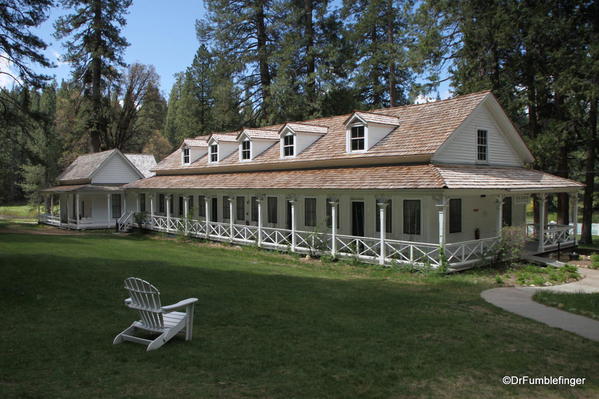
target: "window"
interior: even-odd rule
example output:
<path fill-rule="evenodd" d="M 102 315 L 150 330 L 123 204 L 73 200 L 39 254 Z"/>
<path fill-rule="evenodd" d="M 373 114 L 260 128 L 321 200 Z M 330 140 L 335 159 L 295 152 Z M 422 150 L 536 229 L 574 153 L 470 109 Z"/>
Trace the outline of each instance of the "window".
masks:
<path fill-rule="evenodd" d="M 258 222 L 258 202 L 257 197 L 251 197 L 251 221 L 254 222 Z"/>
<path fill-rule="evenodd" d="M 212 144 L 210 147 L 210 162 L 217 162 L 218 160 L 218 145 L 216 144 Z"/>
<path fill-rule="evenodd" d="M 206 215 L 205 200 L 205 196 L 198 196 L 198 215 L 202 217 L 205 217 Z"/>
<path fill-rule="evenodd" d="M 241 145 L 241 156 L 242 160 L 247 160 L 251 159 L 250 145 L 251 145 L 249 140 L 244 140 Z"/>
<path fill-rule="evenodd" d="M 317 203 L 316 198 L 305 198 L 305 226 L 309 226 L 312 227 L 316 226 L 316 207 Z"/>
<path fill-rule="evenodd" d="M 403 226 L 404 234 L 417 235 L 421 234 L 421 200 L 403 200 L 403 209 L 404 217 Z"/>
<path fill-rule="evenodd" d="M 385 229 L 386 233 L 392 233 L 392 201 L 388 199 L 387 204 L 388 204 L 386 208 L 385 209 Z M 376 222 L 376 232 L 380 232 L 380 213 L 379 215 L 380 210 L 378 205 L 376 201 L 375 200 L 376 218 L 375 216 Z"/>
<path fill-rule="evenodd" d="M 112 214 L 112 218 L 113 218 L 117 219 L 121 217 L 121 195 L 119 194 L 112 194 L 111 197 Z"/>
<path fill-rule="evenodd" d="M 350 147 L 351 151 L 360 151 L 365 149 L 365 137 L 364 126 L 355 126 L 351 128 Z"/>
<path fill-rule="evenodd" d="M 184 197 L 180 196 L 179 197 L 179 201 L 178 212 L 179 216 L 183 216 L 184 214 Z"/>
<path fill-rule="evenodd" d="M 77 218 L 77 207 L 76 209 L 77 204 L 77 200 L 76 195 L 73 195 L 72 200 L 72 217 L 73 219 Z"/>
<path fill-rule="evenodd" d="M 223 196 L 222 199 L 222 206 L 223 220 L 226 219 L 230 219 L 231 214 L 230 216 L 229 197 L 227 196 Z"/>
<path fill-rule="evenodd" d="M 213 222 L 217 222 L 218 218 L 218 214 L 217 216 L 218 211 L 217 198 L 215 197 L 214 196 L 211 200 L 211 215 L 210 213 L 211 221 Z"/>
<path fill-rule="evenodd" d="M 480 161 L 487 161 L 488 154 L 488 150 L 487 131 L 485 130 L 478 130 L 477 133 L 477 160 Z"/>
<path fill-rule="evenodd" d="M 277 197 L 268 197 L 267 200 L 268 216 L 267 220 L 269 224 L 270 223 L 276 224 L 277 222 L 277 207 L 278 209 L 277 201 Z"/>
<path fill-rule="evenodd" d="M 174 196 L 172 193 L 169 197 L 169 211 L 170 215 L 173 215 L 174 211 Z"/>
<path fill-rule="evenodd" d="M 237 196 L 239 197 L 236 197 L 236 219 L 242 221 L 246 220 L 245 219 L 245 197 L 241 196 Z"/>
<path fill-rule="evenodd" d="M 283 137 L 283 155 L 286 157 L 294 156 L 294 135 L 290 134 L 287 135 Z"/>
<path fill-rule="evenodd" d="M 185 164 L 189 164 L 190 162 L 190 149 L 188 148 L 183 148 L 183 163 Z"/>
<path fill-rule="evenodd" d="M 165 213 L 165 195 L 163 194 L 159 194 L 159 213 Z"/>
<path fill-rule="evenodd" d="M 140 212 L 145 212 L 146 210 L 146 197 L 145 193 L 141 193 L 139 196 L 140 206 Z"/>
<path fill-rule="evenodd" d="M 332 227 L 332 207 L 330 203 L 331 199 L 327 198 L 326 203 L 326 219 L 327 227 Z M 339 226 L 339 220 L 340 216 L 339 209 L 339 203 L 337 203 L 336 208 L 336 227 L 338 230 Z"/>
<path fill-rule="evenodd" d="M 449 233 L 458 233 L 462 231 L 462 199 L 449 199 Z"/>
<path fill-rule="evenodd" d="M 193 218 L 194 214 L 194 196 L 189 196 L 188 201 L 188 216 L 192 218 Z"/>
<path fill-rule="evenodd" d="M 506 197 L 503 199 L 502 210 L 502 225 L 503 227 L 508 226 L 512 226 L 512 197 Z"/>

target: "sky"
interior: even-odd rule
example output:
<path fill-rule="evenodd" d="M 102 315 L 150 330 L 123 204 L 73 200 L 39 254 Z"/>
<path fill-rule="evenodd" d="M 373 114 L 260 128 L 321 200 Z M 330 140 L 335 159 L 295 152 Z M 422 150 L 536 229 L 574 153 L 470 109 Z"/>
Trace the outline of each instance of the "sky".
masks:
<path fill-rule="evenodd" d="M 137 62 L 154 66 L 161 79 L 161 91 L 167 99 L 174 80 L 174 74 L 185 70 L 191 63 L 199 45 L 195 30 L 195 22 L 204 15 L 203 0 L 167 0 L 167 7 L 164 0 L 134 0 L 126 17 L 127 23 L 123 29 L 122 34 L 130 44 L 125 50 L 124 59 L 127 64 Z M 48 20 L 33 31 L 49 45 L 45 52 L 48 59 L 55 63 L 58 67 L 44 70 L 34 66 L 34 70 L 55 77 L 59 82 L 70 77 L 70 65 L 61 62 L 59 57 L 64 51 L 60 42 L 53 37 L 55 19 L 66 12 L 61 8 L 52 8 Z M 448 82 L 444 82 L 439 88 L 440 95 L 443 99 L 451 96 Z M 0 86 L 5 87 L 11 84 L 5 75 L 0 74 Z M 416 100 L 422 103 L 430 98 L 422 96 Z M 7 65 L 0 65 L 0 69 L 4 69 Z"/>

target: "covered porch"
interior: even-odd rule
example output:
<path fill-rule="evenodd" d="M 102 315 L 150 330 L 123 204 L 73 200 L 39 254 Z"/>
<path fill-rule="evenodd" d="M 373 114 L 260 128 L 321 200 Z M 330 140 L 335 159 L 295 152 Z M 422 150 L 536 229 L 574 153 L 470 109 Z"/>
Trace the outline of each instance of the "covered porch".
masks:
<path fill-rule="evenodd" d="M 103 185 L 86 184 L 82 185 L 67 185 L 57 186 L 46 189 L 41 192 L 44 200 L 44 211 L 39 216 L 39 223 L 47 224 L 58 227 L 78 230 L 114 228 L 117 224 L 127 206 L 126 199 L 122 185 Z"/>

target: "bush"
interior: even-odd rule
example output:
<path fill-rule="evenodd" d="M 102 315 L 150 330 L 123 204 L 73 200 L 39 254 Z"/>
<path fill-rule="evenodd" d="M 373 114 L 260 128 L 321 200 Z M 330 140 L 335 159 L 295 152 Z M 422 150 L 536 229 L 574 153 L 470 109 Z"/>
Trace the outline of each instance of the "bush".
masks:
<path fill-rule="evenodd" d="M 599 254 L 594 254 L 589 258 L 591 258 L 591 262 L 592 262 L 590 266 L 593 269 L 599 269 Z"/>
<path fill-rule="evenodd" d="M 526 235 L 522 227 L 504 227 L 501 232 L 501 236 L 493 254 L 496 263 L 505 262 L 511 265 L 513 261 L 519 259 L 526 242 Z"/>

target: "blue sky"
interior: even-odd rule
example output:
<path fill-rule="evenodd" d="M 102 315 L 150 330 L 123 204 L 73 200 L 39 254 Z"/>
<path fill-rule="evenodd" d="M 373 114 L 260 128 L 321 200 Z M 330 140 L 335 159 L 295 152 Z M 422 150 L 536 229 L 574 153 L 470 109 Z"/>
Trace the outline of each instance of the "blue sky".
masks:
<path fill-rule="evenodd" d="M 124 28 L 122 34 L 126 37 L 130 44 L 126 49 L 124 54 L 125 62 L 129 64 L 135 62 L 154 65 L 161 78 L 161 90 L 167 97 L 174 80 L 174 74 L 183 70 L 191 64 L 194 55 L 199 45 L 195 33 L 195 21 L 203 16 L 204 10 L 202 0 L 175 0 L 167 1 L 168 7 L 163 0 L 135 0 L 130 8 L 127 17 L 127 24 Z M 70 78 L 70 69 L 69 65 L 59 63 L 57 58 L 63 51 L 62 44 L 52 37 L 54 20 L 65 11 L 54 7 L 51 12 L 49 19 L 37 30 L 37 34 L 50 44 L 46 52 L 47 57 L 56 63 L 58 67 L 43 71 L 48 74 L 56 76 L 57 80 Z"/>
<path fill-rule="evenodd" d="M 161 89 L 163 94 L 167 97 L 174 82 L 174 74 L 182 71 L 191 64 L 194 55 L 199 45 L 195 31 L 195 22 L 204 15 L 203 0 L 170 0 L 167 7 L 164 0 L 134 0 L 127 16 L 127 23 L 122 32 L 131 45 L 126 48 L 124 55 L 125 62 L 129 64 L 136 62 L 154 65 L 160 77 Z M 63 9 L 53 8 L 47 21 L 35 31 L 49 44 L 46 54 L 58 67 L 42 71 L 47 74 L 55 76 L 59 82 L 70 77 L 70 66 L 60 62 L 58 57 L 64 52 L 61 43 L 52 37 L 54 31 L 53 24 L 57 17 L 65 13 Z M 446 98 L 450 96 L 448 81 L 440 85 L 439 91 L 442 98 Z"/>

